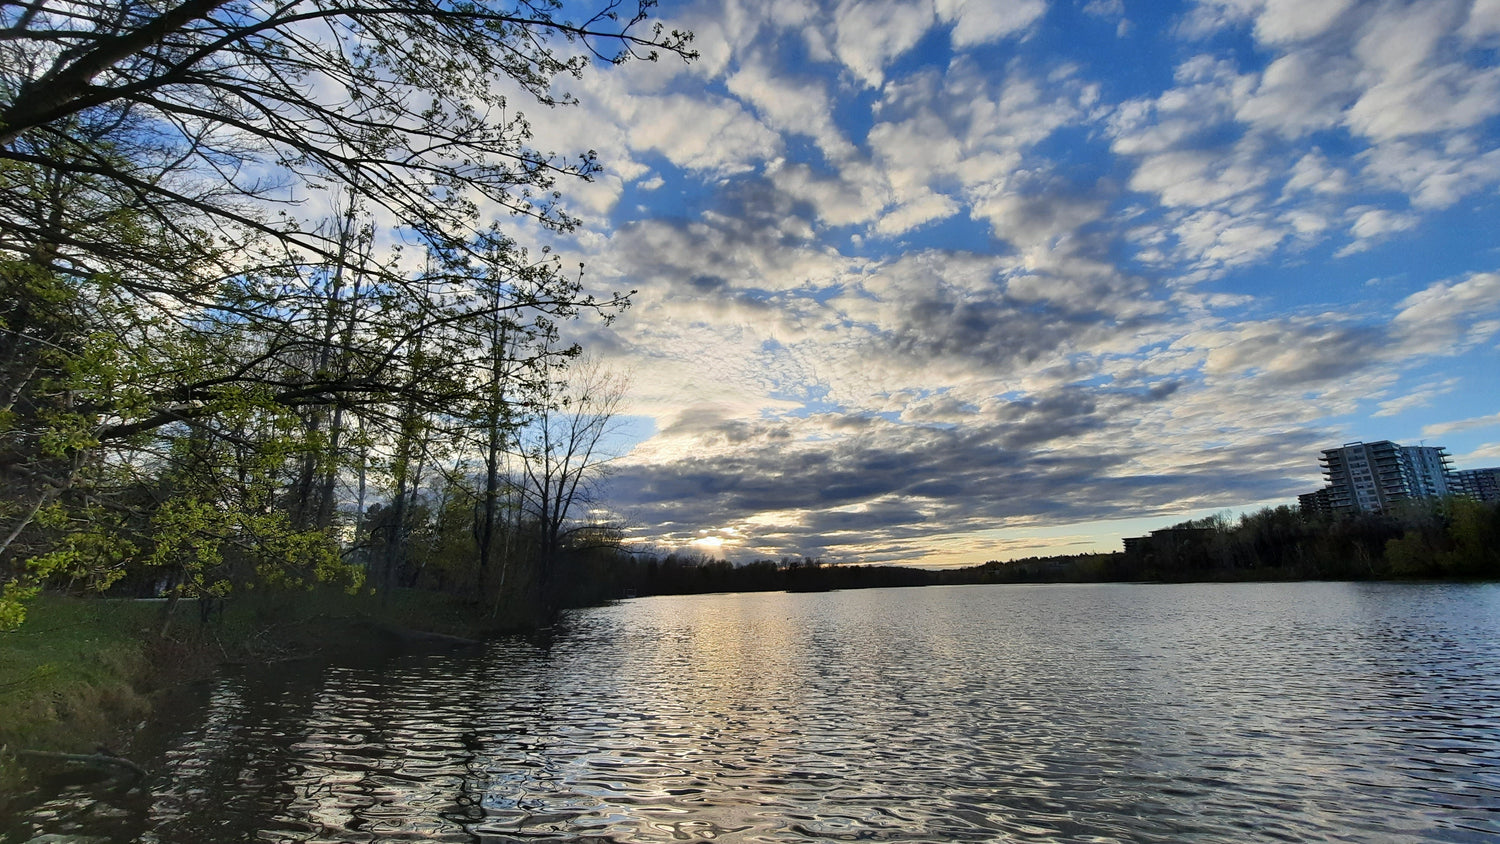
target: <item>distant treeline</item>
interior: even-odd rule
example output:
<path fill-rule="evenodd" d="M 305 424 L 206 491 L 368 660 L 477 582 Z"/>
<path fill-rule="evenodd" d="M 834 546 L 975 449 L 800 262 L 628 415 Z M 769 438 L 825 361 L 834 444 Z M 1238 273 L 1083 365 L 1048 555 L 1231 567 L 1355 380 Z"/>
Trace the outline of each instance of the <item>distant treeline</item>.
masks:
<path fill-rule="evenodd" d="M 1221 515 L 1185 522 L 1130 543 L 1130 551 L 1031 558 L 939 571 L 887 565 L 830 565 L 808 557 L 761 560 L 743 566 L 692 554 L 629 555 L 610 549 L 571 561 L 569 604 L 582 605 L 617 597 L 743 591 L 811 591 L 878 587 L 1004 583 L 1158 581 L 1162 582 L 1327 579 L 1455 578 L 1500 578 L 1500 503 L 1451 499 L 1413 504 L 1396 512 L 1337 517 L 1308 516 L 1289 506 L 1268 508 L 1234 519 Z"/>
<path fill-rule="evenodd" d="M 673 595 L 724 592 L 788 591 L 813 592 L 854 588 L 924 586 L 938 582 L 935 571 L 906 567 L 867 565 L 832 565 L 816 559 L 785 557 L 779 560 L 764 559 L 741 565 L 696 554 L 632 554 L 604 549 L 586 557 L 573 557 L 566 562 L 570 570 L 559 580 L 570 588 L 562 603 L 575 606 L 588 605 L 623 596 Z"/>
<path fill-rule="evenodd" d="M 1127 552 L 1094 559 L 1081 558 L 1061 568 L 1068 576 L 1094 580 L 1232 580 L 1442 578 L 1500 578 L 1500 502 L 1483 503 L 1461 498 L 1411 502 L 1388 513 L 1314 517 L 1289 506 L 1263 509 L 1234 520 L 1221 515 L 1183 523 L 1139 539 Z"/>
<path fill-rule="evenodd" d="M 514 555 L 504 557 L 500 583 L 511 596 L 539 595 L 551 608 L 589 606 L 628 596 L 773 591 L 814 592 L 845 589 L 998 583 L 1245 581 L 1270 580 L 1428 578 L 1500 578 L 1500 503 L 1450 499 L 1410 506 L 1397 512 L 1338 517 L 1308 516 L 1291 507 L 1268 508 L 1233 519 L 1223 515 L 1185 522 L 1127 542 L 1127 551 L 1029 558 L 939 570 L 890 565 L 832 564 L 808 557 L 787 557 L 736 564 L 698 554 L 630 552 L 617 532 L 604 529 L 573 532 L 568 542 L 548 555 L 553 572 L 542 585 L 534 545 L 525 529 L 513 533 Z M 477 599 L 474 574 L 478 566 L 471 540 L 470 500 L 454 494 L 430 515 L 419 506 L 411 511 L 415 522 L 425 528 L 403 532 L 411 551 L 400 570 L 399 586 Z M 476 600 L 475 608 L 515 626 L 544 616 L 492 598 Z M 150 594 L 149 584 L 127 576 L 112 593 Z M 365 530 L 378 538 L 385 524 L 384 508 L 373 508 Z M 375 541 L 371 552 L 356 544 L 348 553 L 356 565 L 384 546 Z"/>

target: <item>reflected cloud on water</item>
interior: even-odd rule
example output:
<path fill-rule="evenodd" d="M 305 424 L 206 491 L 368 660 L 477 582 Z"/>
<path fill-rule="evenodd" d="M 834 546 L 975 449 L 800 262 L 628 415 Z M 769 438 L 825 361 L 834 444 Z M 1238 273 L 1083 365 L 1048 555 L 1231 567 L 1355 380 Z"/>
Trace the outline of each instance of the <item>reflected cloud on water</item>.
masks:
<path fill-rule="evenodd" d="M 520 639 L 496 641 L 483 655 L 414 654 L 361 667 L 284 666 L 221 678 L 154 768 L 166 772 L 138 805 L 104 824 L 75 817 L 78 831 L 143 841 L 737 841 L 1241 841 L 1245 840 L 1478 841 L 1500 832 L 1500 586 L 1277 584 L 1265 585 L 993 587 L 643 599 L 573 614 L 548 646 Z"/>

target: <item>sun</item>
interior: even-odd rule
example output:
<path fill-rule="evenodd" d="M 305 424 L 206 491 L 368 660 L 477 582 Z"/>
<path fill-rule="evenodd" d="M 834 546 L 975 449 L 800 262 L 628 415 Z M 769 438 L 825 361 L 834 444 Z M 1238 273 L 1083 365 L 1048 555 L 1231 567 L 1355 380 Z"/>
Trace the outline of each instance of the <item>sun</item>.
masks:
<path fill-rule="evenodd" d="M 706 536 L 694 540 L 689 544 L 701 551 L 708 552 L 716 552 L 721 550 L 724 544 L 724 540 L 720 537 L 716 536 Z"/>

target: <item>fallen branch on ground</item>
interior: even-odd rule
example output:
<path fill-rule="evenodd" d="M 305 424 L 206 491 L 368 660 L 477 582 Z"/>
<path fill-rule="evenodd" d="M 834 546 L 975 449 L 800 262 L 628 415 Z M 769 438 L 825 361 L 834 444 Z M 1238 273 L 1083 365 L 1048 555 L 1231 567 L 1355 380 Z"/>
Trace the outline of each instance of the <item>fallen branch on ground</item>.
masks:
<path fill-rule="evenodd" d="M 143 778 L 149 775 L 146 770 L 130 760 L 102 750 L 94 754 L 80 754 L 23 749 L 16 752 L 19 757 L 46 759 L 85 764 L 100 767 L 116 767 L 130 772 L 138 778 Z"/>

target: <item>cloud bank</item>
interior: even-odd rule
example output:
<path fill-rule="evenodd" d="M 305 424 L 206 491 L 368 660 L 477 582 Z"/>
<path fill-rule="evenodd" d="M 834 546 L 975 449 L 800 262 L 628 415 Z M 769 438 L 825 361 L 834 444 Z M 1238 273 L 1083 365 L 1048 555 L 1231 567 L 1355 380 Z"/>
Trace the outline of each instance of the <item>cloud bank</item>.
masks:
<path fill-rule="evenodd" d="M 574 202 L 586 225 L 561 247 L 582 255 L 600 289 L 638 289 L 634 307 L 608 330 L 579 327 L 636 384 L 632 407 L 655 431 L 617 462 L 607 501 L 638 539 L 676 547 L 712 536 L 732 558 L 811 553 L 831 559 L 961 564 L 1028 550 L 1009 530 L 1076 525 L 1072 546 L 1107 546 L 1108 521 L 1286 501 L 1317 484 L 1317 450 L 1351 439 L 1450 437 L 1453 451 L 1481 455 L 1496 435 L 1495 372 L 1500 371 L 1500 216 L 1494 196 L 1500 177 L 1500 5 L 1487 1 L 1218 0 L 1138 7 L 1112 0 L 705 2 L 662 6 L 671 23 L 695 29 L 704 58 L 695 64 L 630 65 L 585 77 L 577 91 L 582 107 L 538 125 L 540 140 L 563 149 L 583 138 L 601 151 L 609 171 Z"/>

